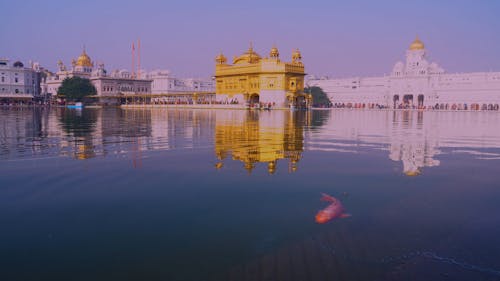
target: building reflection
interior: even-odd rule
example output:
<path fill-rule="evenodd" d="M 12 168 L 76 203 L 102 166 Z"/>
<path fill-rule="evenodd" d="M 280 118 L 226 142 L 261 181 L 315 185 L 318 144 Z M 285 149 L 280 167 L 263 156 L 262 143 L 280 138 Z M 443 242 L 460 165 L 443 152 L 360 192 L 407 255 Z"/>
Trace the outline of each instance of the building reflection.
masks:
<path fill-rule="evenodd" d="M 48 126 L 46 121 L 48 118 L 49 110 L 42 108 L 27 109 L 22 107 L 16 108 L 15 107 L 10 109 L 1 111 L 0 142 L 0 159 L 13 159 L 23 157 L 23 155 L 31 155 L 35 156 L 43 154 L 45 151 L 50 150 L 50 145 L 46 140 L 49 134 L 47 128 Z"/>
<path fill-rule="evenodd" d="M 416 113 L 410 111 L 394 112 L 392 118 L 393 132 L 402 132 L 393 134 L 389 146 L 389 158 L 394 161 L 401 161 L 403 165 L 403 173 L 408 176 L 415 176 L 420 175 L 424 167 L 432 167 L 440 165 L 440 161 L 433 158 L 441 152 L 437 149 L 438 145 L 435 138 L 432 137 L 433 132 L 429 132 L 425 133 L 422 131 L 424 127 L 423 121 L 424 113 L 420 111 Z"/>
<path fill-rule="evenodd" d="M 146 151 L 201 149 L 215 150 L 215 169 L 222 169 L 232 161 L 240 162 L 249 173 L 262 166 L 272 175 L 280 167 L 287 167 L 289 172 L 295 171 L 303 154 L 309 151 L 319 151 L 332 152 L 329 157 L 335 157 L 335 153 L 357 153 L 365 151 L 384 151 L 389 159 L 401 165 L 400 171 L 409 176 L 421 175 L 426 168 L 442 165 L 443 159 L 439 156 L 445 153 L 467 153 L 482 159 L 500 159 L 500 153 L 491 150 L 500 148 L 500 132 L 497 127 L 500 122 L 500 114 L 489 112 L 431 112 L 409 111 L 359 111 L 343 110 L 298 112 L 275 110 L 271 111 L 160 109 L 87 108 L 80 110 L 61 108 L 4 108 L 0 109 L 2 128 L 0 132 L 0 159 L 22 159 L 51 157 L 61 155 L 81 160 L 99 157 L 126 157 L 133 167 L 140 167 Z"/>
<path fill-rule="evenodd" d="M 280 160 L 287 160 L 289 173 L 297 170 L 297 166 L 304 148 L 304 126 L 310 123 L 310 112 L 275 112 L 241 111 L 228 110 L 226 111 L 218 111 L 216 116 L 215 133 L 215 152 L 218 162 L 214 165 L 218 169 L 223 168 L 225 160 L 230 157 L 234 160 L 243 162 L 244 169 L 251 173 L 256 167 L 258 163 L 265 163 L 267 170 L 271 175 L 275 173 L 279 162 L 285 162 Z"/>
<path fill-rule="evenodd" d="M 314 133 L 306 132 L 306 150 L 352 153 L 357 153 L 367 150 L 388 151 L 388 158 L 402 164 L 401 172 L 408 176 L 416 176 L 421 174 L 425 168 L 435 167 L 442 164 L 438 157 L 444 153 L 451 153 L 464 152 L 482 157 L 486 155 L 492 159 L 500 157 L 500 154 L 482 151 L 486 149 L 500 149 L 500 132 L 496 128 L 500 122 L 500 114 L 469 112 L 428 112 L 403 110 L 397 111 L 367 111 L 333 110 L 322 128 Z"/>

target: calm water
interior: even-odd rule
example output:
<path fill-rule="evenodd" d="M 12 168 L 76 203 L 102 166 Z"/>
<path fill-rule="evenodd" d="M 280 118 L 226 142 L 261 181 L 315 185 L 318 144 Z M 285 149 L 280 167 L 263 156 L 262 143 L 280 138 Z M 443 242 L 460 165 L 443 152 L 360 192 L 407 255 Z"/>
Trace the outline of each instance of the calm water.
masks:
<path fill-rule="evenodd" d="M 343 110 L 303 112 L 255 112 L 224 110 L 124 110 L 112 108 L 75 110 L 63 109 L 5 109 L 0 110 L 0 280 L 416 280 L 500 280 L 500 114 L 492 112 L 428 112 Z M 322 191 L 340 200 L 351 217 L 334 219 L 324 225 L 315 223 L 315 214 L 329 204 L 320 200 Z"/>

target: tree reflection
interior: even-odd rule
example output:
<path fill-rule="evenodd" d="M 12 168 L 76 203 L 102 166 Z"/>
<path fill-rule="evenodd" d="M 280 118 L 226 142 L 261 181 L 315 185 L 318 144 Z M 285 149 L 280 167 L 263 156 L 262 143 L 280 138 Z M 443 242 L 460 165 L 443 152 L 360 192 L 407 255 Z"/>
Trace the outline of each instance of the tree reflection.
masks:
<path fill-rule="evenodd" d="M 82 109 L 84 110 L 77 109 L 59 108 L 58 113 L 60 124 L 67 137 L 67 147 L 71 148 L 68 153 L 77 159 L 86 159 L 95 157 L 95 153 L 93 141 L 93 134 L 95 131 L 99 113 L 97 109 Z"/>
<path fill-rule="evenodd" d="M 70 135 L 76 137 L 83 137 L 87 136 L 91 134 L 95 131 L 95 126 L 97 119 L 98 114 L 97 110 L 91 109 L 86 109 L 82 110 L 78 109 L 60 108 L 58 109 L 60 124 L 67 135 Z"/>

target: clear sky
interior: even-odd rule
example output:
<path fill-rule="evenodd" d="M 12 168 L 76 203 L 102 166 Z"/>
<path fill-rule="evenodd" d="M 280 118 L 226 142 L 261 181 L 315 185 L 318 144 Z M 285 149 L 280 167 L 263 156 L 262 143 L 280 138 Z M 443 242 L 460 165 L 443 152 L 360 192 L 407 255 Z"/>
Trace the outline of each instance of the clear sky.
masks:
<path fill-rule="evenodd" d="M 250 40 L 254 45 L 254 49 L 265 57 L 274 43 L 279 48 L 282 60 L 289 60 L 293 48 L 300 48 L 308 74 L 328 75 L 336 77 L 378 75 L 388 74 L 397 60 L 403 60 L 405 51 L 417 33 L 426 46 L 430 59 L 440 64 L 447 72 L 500 71 L 500 1 L 488 0 L 392 1 L 388 0 L 368 1 L 335 1 L 255 0 L 251 1 L 221 0 L 202 1 L 182 0 L 154 1 L 150 0 L 124 1 L 89 0 L 85 1 L 34 0 L 12 1 L 1 0 L 0 5 L 0 56 L 23 61 L 33 60 L 54 71 L 59 58 L 69 65 L 71 60 L 79 55 L 84 44 L 91 59 L 104 62 L 108 70 L 131 67 L 131 43 L 140 37 L 142 50 L 142 66 L 146 69 L 169 69 L 178 77 L 207 77 L 212 75 L 214 70 L 214 58 L 221 50 L 229 59 L 247 50 Z"/>

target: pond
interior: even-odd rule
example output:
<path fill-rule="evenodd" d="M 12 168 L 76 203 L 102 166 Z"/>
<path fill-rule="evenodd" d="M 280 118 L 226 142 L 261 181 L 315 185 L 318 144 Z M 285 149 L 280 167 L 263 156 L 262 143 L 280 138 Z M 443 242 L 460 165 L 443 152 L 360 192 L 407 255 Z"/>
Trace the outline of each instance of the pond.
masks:
<path fill-rule="evenodd" d="M 247 110 L 130 109 L 2 108 L 0 114 L 0 280 L 421 280 L 497 280 L 500 275 L 500 114 L 493 112 L 434 112 L 378 110 L 251 111 Z M 333 200 L 321 201 L 323 194 L 332 196 Z M 327 220 L 317 220 L 322 209 Z"/>

